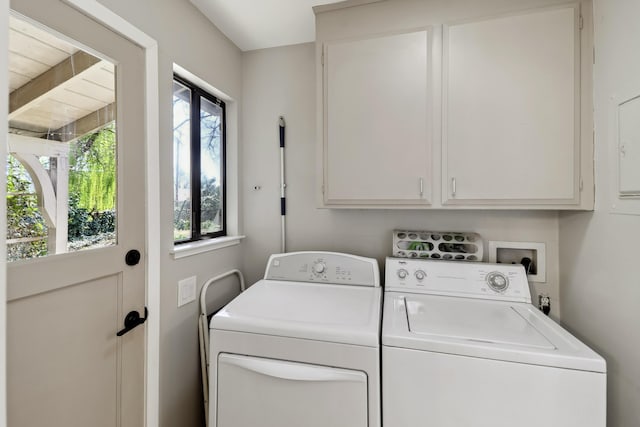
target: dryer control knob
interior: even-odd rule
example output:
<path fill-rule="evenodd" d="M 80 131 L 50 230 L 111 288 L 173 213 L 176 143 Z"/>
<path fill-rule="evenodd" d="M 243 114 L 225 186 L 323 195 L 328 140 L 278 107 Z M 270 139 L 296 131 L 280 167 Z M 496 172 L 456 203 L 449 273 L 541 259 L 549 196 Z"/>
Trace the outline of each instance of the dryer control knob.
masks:
<path fill-rule="evenodd" d="M 319 274 L 320 274 L 324 273 L 326 269 L 326 265 L 325 264 L 321 262 L 318 262 L 313 265 L 313 269 L 314 273 Z"/>
<path fill-rule="evenodd" d="M 408 274 L 407 270 L 403 269 L 401 269 L 397 271 L 397 276 L 401 279 L 405 279 L 408 275 Z"/>
<path fill-rule="evenodd" d="M 422 281 L 426 276 L 425 272 L 421 270 L 417 270 L 415 273 L 415 276 L 417 280 Z"/>

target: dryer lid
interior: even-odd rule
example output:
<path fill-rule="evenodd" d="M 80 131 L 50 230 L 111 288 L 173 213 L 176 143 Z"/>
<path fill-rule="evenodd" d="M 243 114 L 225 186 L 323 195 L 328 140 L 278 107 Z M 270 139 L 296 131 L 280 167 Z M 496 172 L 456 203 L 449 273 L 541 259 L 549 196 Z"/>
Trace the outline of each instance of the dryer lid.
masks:
<path fill-rule="evenodd" d="M 380 320 L 382 296 L 380 287 L 349 286 L 330 284 L 302 283 L 267 280 L 261 280 L 238 296 L 211 319 L 210 328 L 214 329 L 298 338 L 375 347 L 379 347 Z"/>
<path fill-rule="evenodd" d="M 529 303 L 483 300 L 467 298 L 385 292 L 382 340 L 383 346 L 396 347 L 537 365 L 597 372 L 606 372 L 605 360 Z"/>

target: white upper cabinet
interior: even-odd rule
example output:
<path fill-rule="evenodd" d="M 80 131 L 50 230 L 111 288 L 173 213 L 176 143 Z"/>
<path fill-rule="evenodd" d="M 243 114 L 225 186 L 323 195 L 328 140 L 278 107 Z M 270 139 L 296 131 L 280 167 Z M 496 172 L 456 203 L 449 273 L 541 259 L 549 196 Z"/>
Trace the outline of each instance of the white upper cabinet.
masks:
<path fill-rule="evenodd" d="M 443 34 L 443 159 L 442 202 L 446 204 L 578 204 L 580 199 L 580 16 L 578 6 L 538 10 L 525 13 L 445 26 Z"/>
<path fill-rule="evenodd" d="M 521 0 L 514 2 L 451 0 L 444 2 L 350 0 L 316 8 L 317 100 L 318 104 L 317 195 L 320 207 L 343 208 L 494 209 L 536 209 L 581 210 L 594 209 L 592 76 L 594 63 L 591 0 L 567 3 L 563 0 Z M 625 163 L 635 155 L 633 142 L 626 142 L 620 177 L 623 191 L 638 177 Z M 628 126 L 624 130 L 631 135 L 636 129 Z"/>
<path fill-rule="evenodd" d="M 324 103 L 323 140 L 323 202 L 327 205 L 425 205 L 431 201 L 432 159 L 431 149 L 432 107 L 430 31 L 421 30 L 416 32 L 399 33 L 363 39 L 342 40 L 325 44 L 323 58 Z"/>

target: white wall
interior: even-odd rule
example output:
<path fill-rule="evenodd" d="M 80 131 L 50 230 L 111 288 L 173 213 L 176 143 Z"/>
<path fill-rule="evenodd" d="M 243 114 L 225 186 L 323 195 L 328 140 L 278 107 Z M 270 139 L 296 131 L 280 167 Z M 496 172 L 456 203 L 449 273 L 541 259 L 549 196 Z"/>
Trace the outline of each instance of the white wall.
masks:
<path fill-rule="evenodd" d="M 594 0 L 595 47 L 595 115 L 596 207 L 593 213 L 568 213 L 560 215 L 560 249 L 562 316 L 563 323 L 606 358 L 608 365 L 608 427 L 628 427 L 640 425 L 640 275 L 637 269 L 640 257 L 637 241 L 640 237 L 640 216 L 619 215 L 610 213 L 610 182 L 615 172 L 610 170 L 608 152 L 614 123 L 610 111 L 610 95 L 640 94 L 640 29 L 636 20 L 640 13 L 640 3 L 636 0 Z"/>
<path fill-rule="evenodd" d="M 173 247 L 173 187 L 172 168 L 173 146 L 171 110 L 173 64 L 176 63 L 238 101 L 241 97 L 241 52 L 220 32 L 187 0 L 158 1 L 146 0 L 127 2 L 116 0 L 101 0 L 102 3 L 158 41 L 159 57 L 160 145 L 161 195 L 161 283 L 149 285 L 161 287 L 160 340 L 160 426 L 194 427 L 204 425 L 197 326 L 198 304 L 193 302 L 177 309 L 177 281 L 196 274 L 198 281 L 198 290 L 208 278 L 233 268 L 239 268 L 241 245 L 176 260 L 169 253 Z M 239 102 L 232 102 L 227 105 L 231 113 L 228 131 L 236 141 L 239 137 Z M 237 146 L 229 154 L 231 179 L 235 183 L 234 175 L 239 176 Z M 235 283 L 229 281 L 220 292 L 221 303 L 233 296 Z"/>
<path fill-rule="evenodd" d="M 279 163 L 278 116 L 283 115 L 286 121 L 287 229 L 287 250 L 324 250 L 348 252 L 377 258 L 383 267 L 385 256 L 391 254 L 392 230 L 398 228 L 445 231 L 476 231 L 486 240 L 503 240 L 545 242 L 547 246 L 547 283 L 539 285 L 538 290 L 551 294 L 553 315 L 558 317 L 558 251 L 557 214 L 553 212 L 497 211 L 421 211 L 399 210 L 339 210 L 317 209 L 315 205 L 315 168 L 316 118 L 314 44 L 299 45 L 248 52 L 243 54 L 243 151 L 244 185 L 241 193 L 244 199 L 244 230 L 247 237 L 243 247 L 244 269 L 249 284 L 262 276 L 269 254 L 280 252 Z"/>

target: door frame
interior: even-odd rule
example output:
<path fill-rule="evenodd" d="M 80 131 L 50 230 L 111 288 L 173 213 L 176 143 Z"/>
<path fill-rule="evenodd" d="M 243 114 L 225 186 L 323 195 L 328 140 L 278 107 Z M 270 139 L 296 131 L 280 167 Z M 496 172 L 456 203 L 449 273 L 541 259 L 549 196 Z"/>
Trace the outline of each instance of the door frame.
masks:
<path fill-rule="evenodd" d="M 159 401 L 160 297 L 160 246 L 159 127 L 158 70 L 158 46 L 155 40 L 96 0 L 61 0 L 142 48 L 145 53 L 145 107 L 144 118 L 146 163 L 145 208 L 146 234 L 145 239 L 146 249 L 146 281 L 145 286 L 146 304 L 149 309 L 149 315 L 146 327 L 145 379 L 145 427 L 155 427 L 159 425 Z M 6 240 L 4 232 L 0 232 L 0 302 L 0 344 L 0 427 L 6 426 L 7 414 L 6 399 L 7 395 L 6 382 Z M 0 0 L 0 48 L 0 81 L 8 81 L 8 24 L 10 7 L 9 0 Z M 6 230 L 6 174 L 0 174 L 0 230 Z M 6 118 L 8 114 L 8 86 L 0 84 L 0 115 Z M 6 135 L 8 131 L 7 120 L 0 120 L 0 135 Z M 6 158 L 6 144 L 0 144 L 0 158 Z"/>

